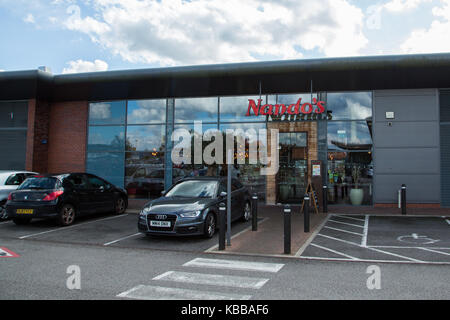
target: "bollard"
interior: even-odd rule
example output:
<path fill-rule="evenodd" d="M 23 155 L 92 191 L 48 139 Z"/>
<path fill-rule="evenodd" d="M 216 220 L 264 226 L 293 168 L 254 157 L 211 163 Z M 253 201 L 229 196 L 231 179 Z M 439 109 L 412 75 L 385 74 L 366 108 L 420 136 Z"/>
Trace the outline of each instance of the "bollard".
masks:
<path fill-rule="evenodd" d="M 406 215 L 406 185 L 404 184 L 402 184 L 401 191 L 401 203 L 402 215 Z"/>
<path fill-rule="evenodd" d="M 226 226 L 226 220 L 227 210 L 226 206 L 224 202 L 220 202 L 222 203 L 219 203 L 219 251 L 221 251 L 225 250 L 225 244 Z"/>
<path fill-rule="evenodd" d="M 252 197 L 251 209 L 252 211 L 252 231 L 257 231 L 258 225 L 257 221 L 258 217 L 258 212 L 257 214 L 258 208 L 258 198 L 257 194 L 254 194 Z"/>
<path fill-rule="evenodd" d="M 324 185 L 323 188 L 323 213 L 327 213 L 328 211 L 327 205 L 328 201 L 328 189 L 327 185 Z"/>
<path fill-rule="evenodd" d="M 285 205 L 283 210 L 284 222 L 284 253 L 286 254 L 290 254 L 291 252 L 291 209 L 289 205 Z"/>
<path fill-rule="evenodd" d="M 305 194 L 304 199 L 304 231 L 305 233 L 309 233 L 310 231 L 310 214 L 309 210 L 310 206 L 309 201 L 310 203 L 310 198 L 308 194 Z"/>

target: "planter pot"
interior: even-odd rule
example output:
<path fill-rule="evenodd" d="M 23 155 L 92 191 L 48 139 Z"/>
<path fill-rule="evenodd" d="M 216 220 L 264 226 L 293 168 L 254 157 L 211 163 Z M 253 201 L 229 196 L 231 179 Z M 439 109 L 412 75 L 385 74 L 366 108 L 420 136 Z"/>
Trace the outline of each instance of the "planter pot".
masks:
<path fill-rule="evenodd" d="M 352 205 L 353 205 L 357 206 L 362 204 L 364 193 L 363 194 L 363 189 L 351 189 L 350 194 L 350 198 Z"/>

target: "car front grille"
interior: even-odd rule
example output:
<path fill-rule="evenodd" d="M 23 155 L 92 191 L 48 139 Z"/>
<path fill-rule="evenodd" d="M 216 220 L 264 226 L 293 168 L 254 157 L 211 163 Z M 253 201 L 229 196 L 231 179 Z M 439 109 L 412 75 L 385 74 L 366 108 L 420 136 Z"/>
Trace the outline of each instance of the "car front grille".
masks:
<path fill-rule="evenodd" d="M 149 230 L 154 231 L 167 231 L 165 232 L 173 231 L 177 217 L 175 214 L 148 214 L 147 217 L 147 222 Z M 150 221 L 170 221 L 170 227 L 161 227 L 151 226 Z M 165 217 L 163 219 L 162 215 L 163 216 Z"/>

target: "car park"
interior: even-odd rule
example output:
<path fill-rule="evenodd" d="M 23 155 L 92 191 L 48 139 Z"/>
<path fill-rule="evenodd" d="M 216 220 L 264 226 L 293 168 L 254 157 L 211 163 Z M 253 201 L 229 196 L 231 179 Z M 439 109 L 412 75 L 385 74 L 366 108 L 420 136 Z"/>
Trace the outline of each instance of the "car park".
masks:
<path fill-rule="evenodd" d="M 131 176 L 126 178 L 126 185 L 125 187 L 130 198 L 133 197 L 137 198 L 142 197 L 152 197 L 154 198 L 160 196 L 162 191 L 164 190 L 164 169 L 159 168 L 155 169 L 146 167 L 138 167 L 135 171 Z M 184 177 L 185 175 L 184 171 L 180 169 L 174 168 L 172 174 L 174 182 L 176 182 Z"/>
<path fill-rule="evenodd" d="M 8 196 L 12 191 L 16 190 L 23 181 L 30 176 L 36 175 L 39 173 L 27 171 L 8 171 L 0 171 L 0 220 L 4 220 L 8 218 L 6 213 L 5 206 Z"/>
<path fill-rule="evenodd" d="M 8 216 L 12 218 L 13 222 L 17 224 L 26 224 L 35 218 L 54 218 L 62 226 L 67 226 L 72 224 L 76 217 L 83 215 L 104 212 L 113 212 L 119 214 L 124 213 L 128 204 L 128 198 L 125 190 L 118 187 L 95 175 L 83 173 L 66 173 L 68 174 L 48 175 L 39 175 L 28 178 L 14 191 L 8 196 L 8 200 L 6 204 L 6 209 Z"/>
<path fill-rule="evenodd" d="M 194 177 L 182 179 L 174 185 L 159 198 L 148 202 L 143 208 L 140 213 L 138 223 L 138 230 L 148 235 L 202 235 L 208 238 L 212 238 L 218 226 L 218 218 L 219 214 L 218 207 L 219 203 L 226 200 L 227 182 L 226 177 Z M 231 220 L 233 221 L 241 219 L 248 221 L 251 217 L 251 205 L 249 191 L 236 179 L 232 179 L 232 188 L 231 199 L 232 197 Z"/>

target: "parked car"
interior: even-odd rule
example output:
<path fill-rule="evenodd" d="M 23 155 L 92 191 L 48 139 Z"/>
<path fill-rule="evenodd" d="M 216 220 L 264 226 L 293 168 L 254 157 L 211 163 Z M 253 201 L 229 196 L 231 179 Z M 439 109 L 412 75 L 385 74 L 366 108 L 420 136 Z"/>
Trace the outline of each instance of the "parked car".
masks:
<path fill-rule="evenodd" d="M 128 204 L 128 198 L 125 190 L 118 187 L 95 175 L 83 173 L 66 173 L 68 174 L 48 175 L 39 175 L 28 178 L 14 191 L 9 196 L 6 205 L 6 210 L 9 217 L 11 217 L 16 224 L 27 224 L 34 218 L 54 218 L 62 226 L 67 226 L 72 224 L 77 216 L 88 214 L 103 212 L 113 212 L 119 214 L 125 212 Z"/>
<path fill-rule="evenodd" d="M 148 235 L 203 235 L 210 239 L 214 234 L 218 225 L 218 204 L 225 200 L 227 185 L 226 177 L 193 177 L 183 179 L 174 185 L 159 198 L 151 201 L 146 204 L 141 211 L 138 222 L 138 230 Z M 232 178 L 232 197 L 231 220 L 234 221 L 240 219 L 247 221 L 251 218 L 251 204 L 249 192 L 238 180 Z"/>
<path fill-rule="evenodd" d="M 164 175 L 165 173 L 163 168 L 159 168 L 157 169 L 145 167 L 140 167 L 128 178 L 126 180 L 126 189 L 130 197 L 132 196 L 137 197 L 142 197 L 146 198 L 151 197 L 159 197 L 164 189 Z M 174 182 L 176 182 L 181 179 L 184 178 L 185 174 L 183 170 L 174 168 L 172 173 Z"/>
<path fill-rule="evenodd" d="M 16 190 L 23 181 L 30 176 L 36 175 L 39 173 L 27 171 L 4 171 L 0 171 L 0 220 L 4 220 L 7 219 L 6 211 L 5 206 L 8 196 L 12 191 Z"/>

